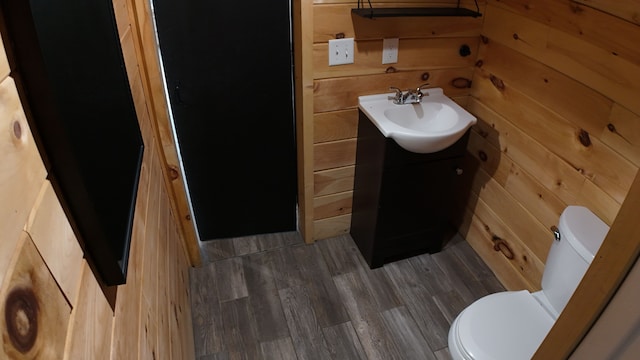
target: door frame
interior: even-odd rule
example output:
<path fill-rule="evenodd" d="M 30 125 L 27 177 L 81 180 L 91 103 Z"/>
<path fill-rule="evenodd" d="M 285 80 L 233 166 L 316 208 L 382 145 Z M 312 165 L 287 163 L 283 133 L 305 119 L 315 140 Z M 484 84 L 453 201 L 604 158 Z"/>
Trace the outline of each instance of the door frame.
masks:
<path fill-rule="evenodd" d="M 177 169 L 180 169 L 175 176 L 174 182 L 179 181 L 181 184 L 180 189 L 184 194 L 186 204 L 188 211 L 188 218 L 190 222 L 194 237 L 193 241 L 197 242 L 199 249 L 201 241 L 198 230 L 196 218 L 191 214 L 194 214 L 193 205 L 191 199 L 191 195 L 185 174 L 182 154 L 179 146 L 173 113 L 171 106 L 170 96 L 167 84 L 166 75 L 164 68 L 162 55 L 160 50 L 156 19 L 153 9 L 153 0 L 149 0 L 146 2 L 150 9 L 148 20 L 152 27 L 155 45 L 159 76 L 161 81 L 160 85 L 163 96 L 166 109 L 166 126 L 170 131 L 172 147 L 175 149 L 175 153 L 171 154 L 177 163 Z"/>
<path fill-rule="evenodd" d="M 188 191 L 183 173 L 174 130 L 172 128 L 166 87 L 164 81 L 151 0 L 126 0 L 131 22 L 131 31 L 136 49 L 143 88 L 150 105 L 148 112 L 154 133 L 159 142 L 160 155 L 165 181 L 170 192 L 171 207 L 178 221 L 185 248 L 188 254 L 191 266 L 200 266 L 202 262 L 200 244 L 192 214 Z M 298 230 L 306 243 L 313 243 L 313 193 L 313 68 L 312 64 L 313 54 L 312 40 L 313 28 L 313 2 L 308 0 L 290 0 L 293 44 L 295 129 L 297 158 L 298 198 Z"/>

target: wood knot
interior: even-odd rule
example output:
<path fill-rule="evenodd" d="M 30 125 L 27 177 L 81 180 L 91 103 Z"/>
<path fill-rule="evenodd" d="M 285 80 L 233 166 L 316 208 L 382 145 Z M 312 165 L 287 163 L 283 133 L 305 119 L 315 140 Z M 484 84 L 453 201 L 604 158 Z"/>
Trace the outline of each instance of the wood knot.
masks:
<path fill-rule="evenodd" d="M 608 124 L 607 125 L 607 129 L 611 132 L 615 133 L 617 130 L 614 124 L 610 123 Z"/>
<path fill-rule="evenodd" d="M 429 72 L 426 72 L 421 75 L 421 79 L 424 81 L 427 81 L 430 77 L 430 76 Z"/>
<path fill-rule="evenodd" d="M 391 66 L 389 66 L 389 67 L 385 69 L 385 73 L 394 73 L 398 70 L 395 67 Z"/>
<path fill-rule="evenodd" d="M 503 91 L 505 88 L 504 82 L 499 78 L 492 74 L 491 76 L 490 74 L 490 80 L 492 83 L 498 90 Z"/>
<path fill-rule="evenodd" d="M 483 60 L 477 60 L 475 64 L 475 66 L 479 68 L 483 66 Z"/>
<path fill-rule="evenodd" d="M 514 33 L 512 36 L 514 40 L 519 40 L 519 37 L 517 33 Z"/>
<path fill-rule="evenodd" d="M 189 214 L 188 213 L 185 217 L 185 218 L 187 221 L 191 221 L 191 215 Z"/>
<path fill-rule="evenodd" d="M 13 126 L 13 131 L 14 135 L 17 139 L 21 139 L 22 135 L 22 127 L 19 121 L 14 121 Z"/>
<path fill-rule="evenodd" d="M 478 155 L 481 161 L 486 162 L 488 159 L 487 153 L 482 150 L 479 150 L 478 153 Z"/>
<path fill-rule="evenodd" d="M 465 57 L 470 55 L 471 54 L 471 50 L 470 48 L 467 44 L 463 44 L 460 48 L 459 50 L 459 54 L 461 57 Z"/>
<path fill-rule="evenodd" d="M 15 288 L 8 294 L 5 304 L 5 317 L 6 327 L 11 343 L 15 349 L 24 354 L 28 352 L 34 346 L 38 333 L 38 318 L 39 308 L 38 301 L 32 289 L 26 288 Z"/>
<path fill-rule="evenodd" d="M 580 142 L 583 146 L 588 147 L 591 145 L 591 142 L 589 134 L 586 130 L 582 129 L 580 129 L 578 136 L 578 138 Z"/>
<path fill-rule="evenodd" d="M 169 166 L 169 176 L 172 181 L 175 180 L 177 180 L 179 177 L 179 173 L 178 169 L 174 166 Z"/>
<path fill-rule="evenodd" d="M 481 38 L 481 42 L 484 44 L 488 44 L 489 42 L 489 38 L 483 35 L 481 35 L 480 38 Z"/>
<path fill-rule="evenodd" d="M 513 252 L 508 245 L 503 239 L 496 235 L 492 235 L 492 240 L 494 243 L 493 249 L 502 253 L 507 259 L 512 260 L 516 257 L 515 256 Z"/>
<path fill-rule="evenodd" d="M 470 88 L 471 86 L 472 81 L 469 79 L 461 77 L 457 77 L 459 78 L 455 78 L 451 81 L 451 85 L 456 88 L 461 89 L 466 88 Z"/>

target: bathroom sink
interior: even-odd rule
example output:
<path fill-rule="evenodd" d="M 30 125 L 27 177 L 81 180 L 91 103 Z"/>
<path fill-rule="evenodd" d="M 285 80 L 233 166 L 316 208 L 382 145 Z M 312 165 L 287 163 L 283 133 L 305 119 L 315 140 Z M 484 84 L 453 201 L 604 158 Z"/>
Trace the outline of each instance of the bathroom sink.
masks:
<path fill-rule="evenodd" d="M 396 141 L 402 148 L 415 153 L 431 153 L 443 150 L 452 145 L 463 136 L 468 129 L 477 122 L 476 118 L 444 94 L 442 88 L 430 88 L 423 91 L 424 95 L 420 103 L 410 104 L 393 104 L 394 93 L 359 96 L 359 107 L 375 125 L 383 135 Z"/>

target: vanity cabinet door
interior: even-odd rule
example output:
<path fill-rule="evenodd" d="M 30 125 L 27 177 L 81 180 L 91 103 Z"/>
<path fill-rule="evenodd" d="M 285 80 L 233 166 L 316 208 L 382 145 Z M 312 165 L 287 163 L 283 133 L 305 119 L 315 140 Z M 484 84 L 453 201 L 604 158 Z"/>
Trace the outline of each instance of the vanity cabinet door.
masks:
<path fill-rule="evenodd" d="M 383 171 L 382 188 L 380 194 L 378 227 L 377 236 L 382 241 L 386 241 L 425 232 L 431 233 L 434 229 L 443 228 L 448 223 L 453 203 L 452 195 L 457 159 L 448 159 L 437 161 Z M 442 239 L 438 238 L 429 239 L 433 244 L 428 247 L 439 249 Z M 422 245 L 416 244 L 420 248 Z"/>

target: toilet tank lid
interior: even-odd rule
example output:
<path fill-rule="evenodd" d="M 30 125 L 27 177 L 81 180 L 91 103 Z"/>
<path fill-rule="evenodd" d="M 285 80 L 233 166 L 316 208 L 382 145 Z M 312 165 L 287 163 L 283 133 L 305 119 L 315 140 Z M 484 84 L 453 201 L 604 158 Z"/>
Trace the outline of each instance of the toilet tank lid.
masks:
<path fill-rule="evenodd" d="M 590 264 L 609 230 L 609 227 L 599 218 L 595 214 L 585 207 L 581 206 L 568 206 L 561 215 L 559 225 L 559 229 L 562 237 L 561 241 L 566 239 L 584 260 Z"/>

